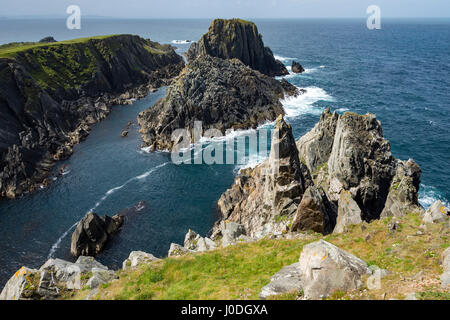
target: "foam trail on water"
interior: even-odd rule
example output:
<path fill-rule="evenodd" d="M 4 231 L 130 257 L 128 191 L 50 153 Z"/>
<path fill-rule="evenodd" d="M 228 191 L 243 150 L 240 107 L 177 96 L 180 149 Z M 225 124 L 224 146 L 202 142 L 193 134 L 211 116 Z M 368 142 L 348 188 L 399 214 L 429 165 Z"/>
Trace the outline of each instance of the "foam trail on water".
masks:
<path fill-rule="evenodd" d="M 287 97 L 281 101 L 285 110 L 287 118 L 291 118 L 300 116 L 304 114 L 321 114 L 323 110 L 320 108 L 314 106 L 315 103 L 319 101 L 327 101 L 331 102 L 334 101 L 334 98 L 326 93 L 326 91 L 320 88 L 314 86 L 305 88 L 306 93 L 298 95 L 297 97 Z"/>
<path fill-rule="evenodd" d="M 86 212 L 87 213 L 92 212 L 104 202 L 108 197 L 124 187 L 132 181 L 145 179 L 147 177 L 152 173 L 168 164 L 170 162 L 165 162 L 149 170 L 138 176 L 131 178 L 121 185 L 113 188 L 107 191 L 93 207 Z M 47 259 L 52 258 L 54 254 L 59 247 L 62 241 L 68 234 L 79 222 L 76 222 L 58 238 L 56 242 L 52 246 L 48 255 Z"/>

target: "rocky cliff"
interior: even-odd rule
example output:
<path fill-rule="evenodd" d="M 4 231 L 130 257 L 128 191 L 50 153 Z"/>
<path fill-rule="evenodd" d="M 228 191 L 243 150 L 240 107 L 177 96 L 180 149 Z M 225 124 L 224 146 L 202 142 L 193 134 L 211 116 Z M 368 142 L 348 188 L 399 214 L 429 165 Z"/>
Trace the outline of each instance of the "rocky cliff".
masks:
<path fill-rule="evenodd" d="M 383 138 L 381 124 L 373 114 L 361 115 L 349 112 L 342 115 L 331 113 L 327 108 L 314 128 L 295 143 L 293 139 L 291 129 L 281 117 L 276 120 L 272 148 L 277 144 L 281 146 L 278 158 L 272 155 L 256 168 L 243 171 L 235 180 L 233 186 L 222 195 L 218 202 L 223 221 L 232 221 L 242 224 L 250 236 L 263 236 L 267 234 L 313 230 L 320 233 L 344 232 L 349 225 L 378 219 L 382 216 L 400 216 L 413 212 L 423 214 L 423 209 L 419 204 L 417 198 L 421 172 L 420 168 L 413 160 L 399 161 L 391 155 L 389 142 Z M 214 227 L 213 236 L 220 236 L 219 223 Z"/>
<path fill-rule="evenodd" d="M 195 121 L 202 121 L 203 130 L 214 128 L 219 130 L 224 134 L 227 129 L 242 129 L 253 128 L 267 121 L 272 121 L 280 114 L 285 114 L 280 100 L 285 94 L 292 95 L 300 94 L 294 86 L 285 81 L 280 82 L 245 65 L 238 59 L 223 59 L 205 55 L 199 57 L 188 64 L 180 75 L 167 90 L 166 97 L 159 101 L 151 108 L 141 113 L 138 118 L 138 122 L 141 127 L 141 132 L 144 142 L 155 149 L 171 149 L 176 141 L 172 141 L 171 136 L 175 130 L 185 128 L 192 131 Z"/>
<path fill-rule="evenodd" d="M 120 35 L 49 43 L 18 43 L 0 46 L 0 147 L 0 196 L 13 198 L 47 183 L 46 178 L 55 160 L 64 159 L 71 154 L 73 145 L 86 137 L 89 131 L 89 125 L 105 118 L 113 104 L 129 103 L 130 99 L 144 97 L 150 88 L 167 84 L 169 79 L 177 75 L 184 65 L 182 58 L 175 53 L 172 47 L 160 44 L 131 35 Z"/>
<path fill-rule="evenodd" d="M 186 54 L 189 61 L 193 60 L 200 55 L 208 55 L 225 59 L 229 59 L 236 58 L 252 68 L 270 76 L 288 75 L 288 71 L 282 63 L 274 58 L 272 51 L 268 47 L 264 47 L 264 44 L 256 26 L 254 23 L 240 19 L 233 19 L 229 20 L 219 19 L 215 19 L 211 24 L 208 31 L 197 43 L 193 43 Z"/>

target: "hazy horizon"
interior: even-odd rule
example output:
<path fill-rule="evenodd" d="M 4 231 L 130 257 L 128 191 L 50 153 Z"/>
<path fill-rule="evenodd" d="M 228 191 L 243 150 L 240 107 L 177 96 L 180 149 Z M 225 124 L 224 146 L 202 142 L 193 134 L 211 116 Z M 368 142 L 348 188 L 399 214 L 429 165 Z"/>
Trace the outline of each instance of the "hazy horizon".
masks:
<path fill-rule="evenodd" d="M 400 0 L 396 1 L 388 0 L 307 0 L 232 0 L 228 1 L 210 0 L 194 0 L 188 1 L 168 0 L 164 2 L 129 0 L 125 3 L 118 0 L 98 0 L 94 2 L 87 0 L 41 0 L 37 6 L 35 0 L 20 0 L 2 4 L 1 18 L 60 18 L 67 17 L 66 10 L 68 6 L 74 4 L 80 6 L 83 17 L 138 19 L 201 19 L 241 17 L 251 19 L 284 19 L 307 18 L 367 18 L 366 10 L 369 5 L 376 5 L 380 7 L 383 18 L 450 18 L 450 0 L 436 0 L 428 3 L 422 0 Z"/>

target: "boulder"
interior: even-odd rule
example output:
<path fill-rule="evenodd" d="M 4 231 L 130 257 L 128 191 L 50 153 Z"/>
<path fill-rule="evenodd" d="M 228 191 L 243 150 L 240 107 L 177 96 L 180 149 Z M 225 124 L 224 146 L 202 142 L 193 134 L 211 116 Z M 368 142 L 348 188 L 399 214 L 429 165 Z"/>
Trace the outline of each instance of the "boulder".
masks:
<path fill-rule="evenodd" d="M 309 299 L 320 299 L 329 295 L 338 290 L 343 291 L 347 291 L 360 288 L 363 285 L 362 276 L 371 274 L 370 270 L 364 261 L 349 253 L 323 240 L 320 240 L 304 246 L 299 261 L 299 266 L 305 297 Z"/>
<path fill-rule="evenodd" d="M 88 280 L 86 284 L 89 288 L 94 289 L 98 287 L 103 284 L 105 284 L 112 281 L 113 279 L 117 279 L 118 277 L 114 271 L 110 270 L 105 270 L 101 268 L 92 268 L 92 277 Z"/>
<path fill-rule="evenodd" d="M 122 268 L 124 270 L 131 268 L 133 268 L 143 264 L 146 264 L 154 262 L 160 260 L 160 259 L 155 257 L 151 254 L 140 251 L 132 251 L 127 259 L 123 261 Z"/>
<path fill-rule="evenodd" d="M 246 65 L 267 75 L 272 76 L 279 76 L 288 74 L 287 70 L 281 62 L 275 59 L 272 52 L 268 47 L 264 47 L 264 44 L 256 26 L 253 22 L 237 19 L 226 20 L 224 19 L 214 19 L 211 24 L 208 31 L 197 43 L 193 43 L 186 54 L 189 62 L 202 55 L 208 55 L 224 59 L 238 59 Z"/>
<path fill-rule="evenodd" d="M 332 232 L 336 223 L 336 208 L 328 199 L 321 187 L 309 186 L 305 192 L 298 208 L 291 227 L 291 231 L 303 231 L 312 230 L 324 234 L 328 234 Z"/>
<path fill-rule="evenodd" d="M 184 249 L 185 248 L 192 251 L 201 252 L 212 250 L 216 248 L 216 245 L 214 241 L 207 237 L 204 238 L 199 235 L 194 231 L 189 229 L 185 237 L 184 245 Z"/>
<path fill-rule="evenodd" d="M 353 199 L 350 193 L 343 189 L 340 195 L 338 205 L 338 212 L 336 225 L 334 231 L 336 233 L 341 233 L 347 231 L 347 226 L 354 225 L 362 223 L 361 215 L 361 211 L 357 203 Z"/>
<path fill-rule="evenodd" d="M 96 213 L 91 212 L 86 214 L 83 218 L 77 225 L 72 235 L 71 246 L 71 251 L 72 255 L 77 256 L 83 255 L 90 256 L 94 256 L 100 252 L 104 247 L 109 238 L 118 231 L 123 222 L 123 217 L 119 215 L 116 215 L 112 217 L 107 216 L 99 217 Z"/>
<path fill-rule="evenodd" d="M 441 282 L 441 286 L 444 290 L 445 289 L 450 286 L 450 247 L 443 252 L 441 256 L 442 260 L 443 273 L 440 277 Z"/>
<path fill-rule="evenodd" d="M 300 292 L 302 289 L 302 283 L 299 266 L 299 263 L 295 263 L 284 267 L 278 272 L 270 279 L 270 283 L 263 287 L 259 295 L 260 299 L 265 299 L 271 296 L 275 296 L 281 294 L 295 292 Z"/>
<path fill-rule="evenodd" d="M 40 272 L 34 269 L 30 269 L 26 267 L 23 267 L 17 271 L 8 281 L 0 294 L 0 300 L 27 300 L 31 299 L 36 298 L 37 294 L 36 294 L 40 277 Z"/>
<path fill-rule="evenodd" d="M 305 72 L 305 70 L 302 65 L 295 61 L 293 61 L 292 64 L 292 72 L 297 73 L 301 73 Z"/>
<path fill-rule="evenodd" d="M 448 208 L 445 207 L 443 203 L 439 200 L 437 200 L 427 209 L 423 217 L 423 221 L 426 223 L 443 222 L 448 221 L 450 212 Z"/>
<path fill-rule="evenodd" d="M 381 214 L 381 217 L 387 217 L 391 216 L 398 217 L 403 216 L 408 213 L 416 213 L 423 214 L 424 210 L 418 201 L 418 194 L 420 182 L 421 170 L 417 163 L 410 159 L 407 161 L 397 161 L 397 168 L 396 173 L 390 185 L 389 193 L 386 200 L 384 208 Z"/>
<path fill-rule="evenodd" d="M 243 235 L 244 235 L 245 237 L 246 233 L 244 226 L 235 222 L 229 221 L 221 221 L 220 230 L 221 230 L 222 238 L 222 246 L 225 247 L 229 245 L 233 244 L 237 241 L 239 237 Z"/>
<path fill-rule="evenodd" d="M 170 248 L 168 254 L 169 257 L 186 255 L 187 254 L 191 253 L 193 251 L 183 247 L 180 245 L 175 243 L 171 243 Z"/>

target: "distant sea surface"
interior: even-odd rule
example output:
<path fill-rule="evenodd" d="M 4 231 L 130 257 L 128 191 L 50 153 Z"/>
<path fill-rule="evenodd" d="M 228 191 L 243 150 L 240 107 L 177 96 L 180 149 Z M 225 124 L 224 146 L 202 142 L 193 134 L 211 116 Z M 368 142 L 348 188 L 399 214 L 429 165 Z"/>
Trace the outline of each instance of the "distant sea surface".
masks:
<path fill-rule="evenodd" d="M 300 75 L 289 74 L 286 79 L 299 87 L 307 89 L 307 93 L 297 98 L 284 101 L 288 121 L 292 124 L 296 139 L 311 129 L 327 106 L 339 112 L 375 113 L 383 125 L 384 135 L 391 143 L 393 155 L 401 159 L 413 158 L 423 169 L 420 202 L 427 208 L 436 198 L 448 203 L 450 193 L 450 20 L 382 20 L 382 30 L 368 31 L 364 20 L 255 20 L 265 43 L 283 63 L 290 67 L 293 60 L 300 62 L 307 71 Z M 239 167 L 232 165 L 174 165 L 166 152 L 148 153 L 140 148 L 142 142 L 137 131 L 136 118 L 139 112 L 150 107 L 165 94 L 165 87 L 130 106 L 116 106 L 106 120 L 95 125 L 88 139 L 75 147 L 73 156 L 62 164 L 68 165 L 66 174 L 58 177 L 49 187 L 19 199 L 0 202 L 0 288 L 21 265 L 38 268 L 50 257 L 70 259 L 70 240 L 73 227 L 89 210 L 110 215 L 145 200 L 146 207 L 127 219 L 122 230 L 97 258 L 109 267 L 118 268 L 132 250 L 142 250 L 161 257 L 166 255 L 171 242 L 183 243 L 185 233 L 190 228 L 205 236 L 217 218 L 215 206 L 221 194 L 232 184 Z M 34 20 L 4 20 L 0 21 L 0 44 L 17 41 L 37 41 L 46 36 L 52 36 L 59 40 L 107 34 L 129 33 L 176 46 L 179 53 L 186 51 L 189 46 L 188 40 L 198 40 L 207 30 L 211 20 L 125 20 L 91 19 L 82 20 L 82 30 L 67 30 L 62 19 Z M 122 139 L 119 135 L 129 120 L 133 122 L 128 137 Z M 250 156 L 247 165 L 254 165 L 264 159 Z"/>

